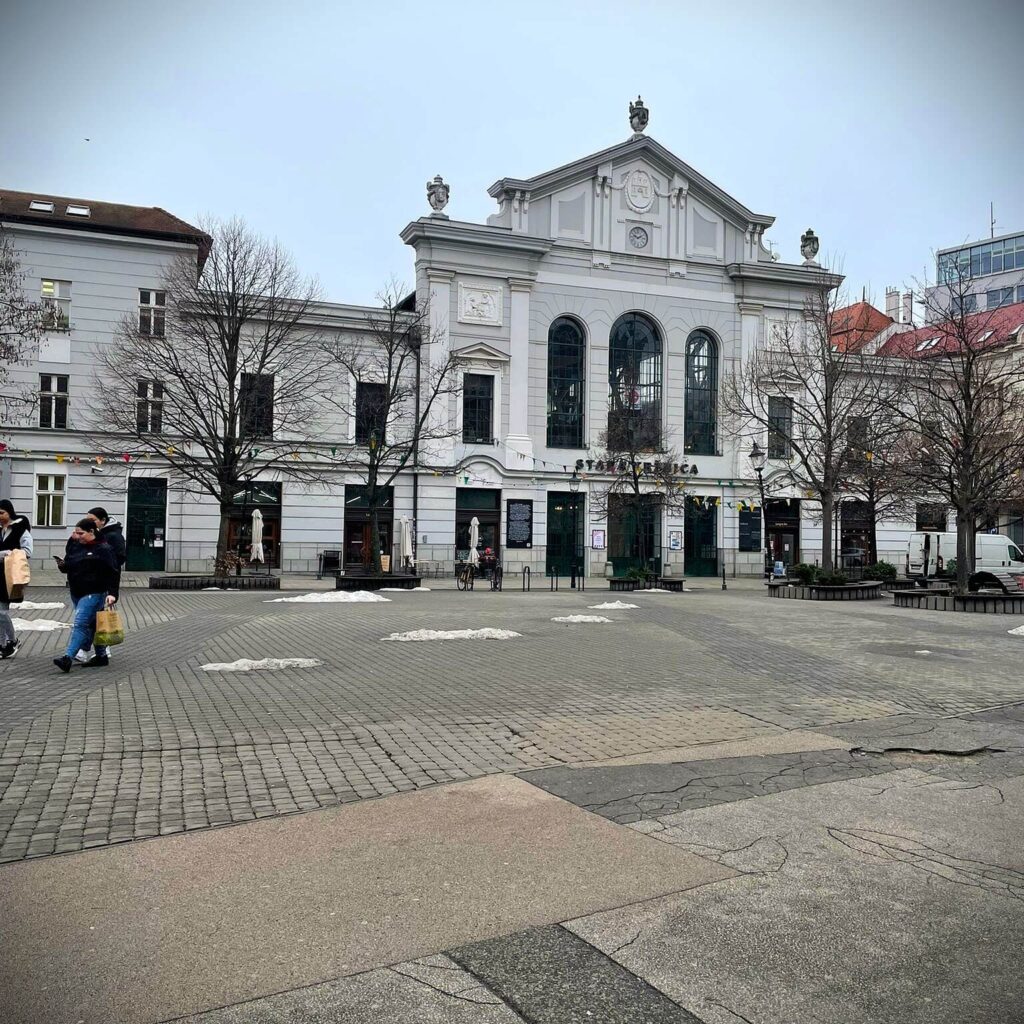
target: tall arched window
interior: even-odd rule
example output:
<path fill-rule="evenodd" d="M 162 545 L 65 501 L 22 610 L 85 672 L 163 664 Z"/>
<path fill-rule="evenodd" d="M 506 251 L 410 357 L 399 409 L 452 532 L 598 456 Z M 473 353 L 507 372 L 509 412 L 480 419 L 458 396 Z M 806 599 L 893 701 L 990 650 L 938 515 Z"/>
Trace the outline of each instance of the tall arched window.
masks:
<path fill-rule="evenodd" d="M 714 454 L 716 450 L 717 403 L 717 375 L 718 353 L 716 340 L 706 331 L 698 330 L 691 333 L 687 340 L 684 427 L 684 450 L 687 454 L 702 455 Z"/>
<path fill-rule="evenodd" d="M 628 313 L 618 319 L 612 327 L 609 344 L 609 375 L 610 397 L 607 447 L 615 452 L 660 451 L 662 441 L 662 342 L 656 326 L 646 317 L 637 313 Z"/>
<path fill-rule="evenodd" d="M 577 322 L 569 317 L 562 316 L 553 321 L 549 329 L 548 338 L 547 446 L 555 448 L 583 448 L 586 342 L 583 330 Z M 512 396 L 512 400 L 522 400 L 524 396 Z"/>

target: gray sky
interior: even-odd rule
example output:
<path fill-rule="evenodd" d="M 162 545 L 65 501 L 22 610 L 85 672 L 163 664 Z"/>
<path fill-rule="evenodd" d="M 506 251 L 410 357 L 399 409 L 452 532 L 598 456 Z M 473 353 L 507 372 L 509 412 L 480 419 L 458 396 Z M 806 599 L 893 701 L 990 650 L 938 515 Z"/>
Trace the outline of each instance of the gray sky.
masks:
<path fill-rule="evenodd" d="M 854 299 L 865 285 L 878 305 L 887 286 L 934 274 L 933 249 L 989 236 L 989 201 L 994 202 L 998 233 L 1024 230 L 1024 91 L 1020 83 L 1024 9 L 1019 0 L 807 2 L 532 2 L 388 2 L 149 0 L 5 0 L 0 39 L 0 186 L 165 208 L 183 218 L 242 215 L 260 232 L 278 237 L 335 302 L 369 302 L 389 275 L 412 282 L 412 253 L 397 237 L 405 223 L 428 212 L 424 183 L 439 172 L 452 187 L 451 217 L 480 222 L 496 208 L 485 189 L 500 176 L 528 177 L 628 138 L 627 102 L 640 92 L 652 113 L 648 133 L 751 209 L 778 217 L 769 234 L 785 260 L 798 260 L 799 233 L 811 225 L 822 239 L 822 254 L 841 263 Z"/>

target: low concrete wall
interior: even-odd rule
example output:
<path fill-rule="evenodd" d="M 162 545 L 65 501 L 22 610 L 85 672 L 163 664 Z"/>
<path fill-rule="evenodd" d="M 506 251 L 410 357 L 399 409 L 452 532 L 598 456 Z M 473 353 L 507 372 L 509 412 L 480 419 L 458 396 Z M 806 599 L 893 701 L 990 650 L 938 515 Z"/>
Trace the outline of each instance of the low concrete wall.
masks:
<path fill-rule="evenodd" d="M 868 582 L 839 586 L 805 585 L 779 582 L 767 584 L 769 597 L 804 600 L 837 601 L 871 600 L 881 597 L 881 582 Z"/>
<path fill-rule="evenodd" d="M 945 611 L 996 614 L 1024 614 L 1024 594 L 1016 595 L 983 594 L 953 595 L 948 596 L 932 594 L 925 591 L 907 591 L 892 593 L 894 607 Z"/>

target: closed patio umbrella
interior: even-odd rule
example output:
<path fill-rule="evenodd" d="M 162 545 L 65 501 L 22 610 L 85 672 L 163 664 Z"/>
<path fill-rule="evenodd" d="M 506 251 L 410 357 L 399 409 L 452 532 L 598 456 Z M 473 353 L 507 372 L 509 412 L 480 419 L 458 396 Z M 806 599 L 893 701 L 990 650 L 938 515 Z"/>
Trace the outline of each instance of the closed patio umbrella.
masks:
<path fill-rule="evenodd" d="M 252 512 L 250 562 L 263 564 L 266 560 L 262 541 L 263 535 L 263 513 L 257 508 Z"/>
<path fill-rule="evenodd" d="M 479 546 L 479 536 L 480 526 L 478 518 L 475 516 L 471 519 L 469 541 L 470 553 L 470 560 L 475 559 L 477 549 Z"/>
<path fill-rule="evenodd" d="M 400 557 L 402 566 L 407 567 L 411 565 L 413 556 L 412 543 L 411 524 L 407 516 L 400 517 Z"/>

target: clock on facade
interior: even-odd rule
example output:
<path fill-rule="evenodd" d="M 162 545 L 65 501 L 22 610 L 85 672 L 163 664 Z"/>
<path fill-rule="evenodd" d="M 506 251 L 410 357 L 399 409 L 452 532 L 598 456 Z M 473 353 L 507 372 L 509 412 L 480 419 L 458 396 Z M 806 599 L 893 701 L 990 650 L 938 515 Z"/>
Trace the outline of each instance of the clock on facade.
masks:
<path fill-rule="evenodd" d="M 635 226 L 629 230 L 628 236 L 630 244 L 637 249 L 642 249 L 647 246 L 649 239 L 648 232 L 643 227 Z"/>

